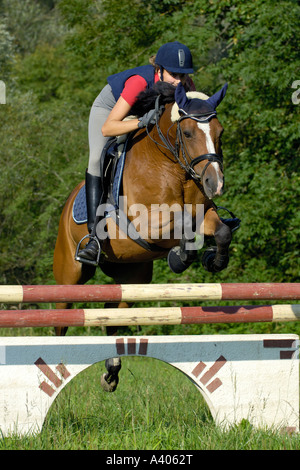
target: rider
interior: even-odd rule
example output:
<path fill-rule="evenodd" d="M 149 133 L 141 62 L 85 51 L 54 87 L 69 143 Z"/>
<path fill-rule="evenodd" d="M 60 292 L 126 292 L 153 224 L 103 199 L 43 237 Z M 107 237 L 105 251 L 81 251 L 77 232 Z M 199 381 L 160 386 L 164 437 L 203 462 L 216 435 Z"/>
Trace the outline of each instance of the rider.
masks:
<path fill-rule="evenodd" d="M 93 233 L 88 243 L 76 256 L 76 260 L 83 263 L 96 264 L 99 248 L 94 228 L 96 213 L 102 192 L 100 170 L 100 159 L 102 151 L 109 138 L 125 134 L 147 126 L 153 118 L 153 112 L 149 112 L 140 118 L 124 121 L 123 120 L 130 112 L 131 108 L 135 102 L 139 93 L 147 88 L 151 88 L 157 81 L 164 81 L 176 86 L 181 82 L 187 90 L 195 90 L 194 83 L 187 74 L 193 73 L 192 55 L 188 47 L 176 41 L 162 45 L 155 56 L 150 58 L 150 65 L 146 65 L 127 70 L 107 77 L 108 83 L 96 98 L 91 108 L 89 120 L 89 146 L 90 150 L 88 168 L 86 172 L 86 179 L 87 225 L 89 233 Z"/>

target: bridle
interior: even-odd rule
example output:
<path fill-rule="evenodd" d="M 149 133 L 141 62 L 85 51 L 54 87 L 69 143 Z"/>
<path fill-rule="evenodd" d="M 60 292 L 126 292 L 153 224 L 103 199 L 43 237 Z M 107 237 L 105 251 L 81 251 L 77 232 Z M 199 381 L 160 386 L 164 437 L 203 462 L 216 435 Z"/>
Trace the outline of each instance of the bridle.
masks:
<path fill-rule="evenodd" d="M 203 180 L 204 175 L 209 165 L 213 162 L 217 162 L 220 166 L 220 167 L 223 172 L 223 159 L 221 154 L 211 153 L 203 154 L 194 158 L 190 156 L 183 139 L 182 130 L 180 124 L 184 119 L 191 119 L 203 123 L 207 123 L 216 116 L 216 111 L 208 113 L 187 114 L 183 109 L 178 109 L 181 114 L 180 118 L 176 121 L 177 125 L 176 133 L 175 146 L 172 145 L 168 137 L 169 132 L 174 123 L 170 127 L 167 133 L 167 137 L 163 134 L 159 125 L 159 118 L 161 114 L 161 109 L 159 106 L 159 100 L 160 96 L 157 96 L 155 104 L 155 122 L 158 133 L 162 143 L 155 141 L 149 132 L 147 127 L 146 130 L 149 138 L 157 144 L 169 150 L 179 164 L 194 180 L 199 181 Z M 195 172 L 194 168 L 196 165 L 204 160 L 208 160 L 200 175 Z M 181 150 L 182 160 L 180 157 L 180 152 Z"/>

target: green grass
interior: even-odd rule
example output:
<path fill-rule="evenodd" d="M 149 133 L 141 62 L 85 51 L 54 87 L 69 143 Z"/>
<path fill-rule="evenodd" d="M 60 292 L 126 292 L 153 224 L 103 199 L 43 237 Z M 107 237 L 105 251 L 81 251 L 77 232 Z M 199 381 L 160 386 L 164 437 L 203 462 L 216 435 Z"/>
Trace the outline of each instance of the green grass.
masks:
<path fill-rule="evenodd" d="M 247 421 L 225 432 L 215 425 L 207 405 L 193 383 L 181 372 L 169 365 L 155 359 L 135 357 L 123 357 L 120 375 L 120 382 L 115 393 L 105 393 L 100 386 L 100 376 L 105 370 L 103 362 L 91 366 L 71 381 L 62 391 L 53 404 L 48 414 L 41 433 L 34 436 L 0 438 L 0 450 L 17 450 L 162 450 L 256 450 L 260 449 L 271 450 L 300 449 L 300 435 L 289 435 L 285 433 L 254 429 Z"/>

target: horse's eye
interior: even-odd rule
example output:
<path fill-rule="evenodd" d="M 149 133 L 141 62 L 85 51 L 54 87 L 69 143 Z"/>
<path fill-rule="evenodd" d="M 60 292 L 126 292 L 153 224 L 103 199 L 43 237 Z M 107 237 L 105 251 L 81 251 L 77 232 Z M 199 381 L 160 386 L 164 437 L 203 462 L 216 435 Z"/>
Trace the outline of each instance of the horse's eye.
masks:
<path fill-rule="evenodd" d="M 191 138 L 192 136 L 191 132 L 187 131 L 184 131 L 184 136 L 187 138 Z"/>

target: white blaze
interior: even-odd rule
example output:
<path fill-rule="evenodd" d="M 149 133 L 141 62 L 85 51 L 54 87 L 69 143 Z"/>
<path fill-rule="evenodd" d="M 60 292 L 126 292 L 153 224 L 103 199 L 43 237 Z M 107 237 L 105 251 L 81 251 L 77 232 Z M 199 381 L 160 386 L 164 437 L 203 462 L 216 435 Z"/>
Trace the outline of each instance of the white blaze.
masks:
<path fill-rule="evenodd" d="M 198 122 L 197 125 L 200 130 L 202 130 L 205 136 L 206 140 L 207 153 L 216 153 L 215 151 L 215 147 L 210 134 L 210 123 L 202 123 Z M 211 164 L 215 170 L 216 172 L 218 182 L 217 187 L 217 194 L 221 191 L 223 184 L 222 180 L 220 179 L 219 172 L 219 164 L 216 162 L 212 162 Z"/>
<path fill-rule="evenodd" d="M 199 129 L 203 131 L 205 135 L 206 139 L 207 152 L 210 153 L 215 153 L 215 148 L 212 139 L 210 135 L 210 123 L 202 123 L 198 122 L 197 124 Z"/>

